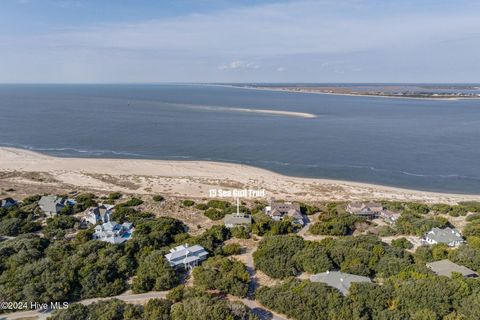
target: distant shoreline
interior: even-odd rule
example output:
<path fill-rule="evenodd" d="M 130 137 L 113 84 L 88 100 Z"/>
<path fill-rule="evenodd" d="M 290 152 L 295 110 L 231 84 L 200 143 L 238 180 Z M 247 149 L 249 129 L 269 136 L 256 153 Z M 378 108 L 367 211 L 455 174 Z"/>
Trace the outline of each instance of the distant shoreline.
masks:
<path fill-rule="evenodd" d="M 286 176 L 267 170 L 246 165 L 206 161 L 185 161 L 129 159 L 69 158 L 55 157 L 36 152 L 13 148 L 0 147 L 0 187 L 4 189 L 14 188 L 26 192 L 28 186 L 40 193 L 39 187 L 57 188 L 62 191 L 79 189 L 110 192 L 115 191 L 138 194 L 162 194 L 181 197 L 208 198 L 210 189 L 238 189 L 245 188 L 266 190 L 267 197 L 301 201 L 347 201 L 376 199 L 380 200 L 419 201 L 431 203 L 456 203 L 460 201 L 480 201 L 480 195 L 456 194 L 414 190 L 363 183 L 335 180 Z"/>
<path fill-rule="evenodd" d="M 293 93 L 314 94 L 329 95 L 342 96 L 365 97 L 381 98 L 404 99 L 422 100 L 443 101 L 473 100 L 480 100 L 480 97 L 465 97 L 461 96 L 457 97 L 446 97 L 438 96 L 440 97 L 429 96 L 423 97 L 405 96 L 382 94 L 375 94 L 353 93 L 330 92 L 326 92 L 317 90 L 311 90 L 303 88 L 296 89 L 285 87 L 252 86 L 244 85 L 246 86 L 231 84 L 204 84 L 207 85 L 225 87 L 254 90 L 281 92 Z M 312 89 L 316 89 L 313 86 Z"/>

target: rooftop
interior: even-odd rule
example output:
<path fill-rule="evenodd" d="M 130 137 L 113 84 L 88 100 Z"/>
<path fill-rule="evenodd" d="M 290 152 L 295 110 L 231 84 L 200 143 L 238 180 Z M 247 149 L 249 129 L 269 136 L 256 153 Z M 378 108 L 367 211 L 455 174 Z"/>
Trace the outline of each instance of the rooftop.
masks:
<path fill-rule="evenodd" d="M 310 277 L 310 281 L 315 282 L 321 282 L 326 284 L 339 290 L 343 295 L 347 294 L 352 283 L 359 282 L 364 282 L 371 283 L 371 279 L 367 277 L 361 276 L 345 273 L 338 271 L 328 271 L 326 272 L 317 274 Z"/>
<path fill-rule="evenodd" d="M 443 276 L 451 277 L 453 272 L 459 273 L 466 277 L 478 277 L 478 274 L 474 271 L 466 267 L 454 263 L 447 259 L 438 261 L 425 264 L 429 268 L 438 275 Z"/>
<path fill-rule="evenodd" d="M 455 241 L 463 241 L 463 238 L 457 230 L 448 227 L 443 229 L 437 228 L 432 228 L 427 234 L 428 238 L 434 240 L 439 243 L 449 243 Z"/>

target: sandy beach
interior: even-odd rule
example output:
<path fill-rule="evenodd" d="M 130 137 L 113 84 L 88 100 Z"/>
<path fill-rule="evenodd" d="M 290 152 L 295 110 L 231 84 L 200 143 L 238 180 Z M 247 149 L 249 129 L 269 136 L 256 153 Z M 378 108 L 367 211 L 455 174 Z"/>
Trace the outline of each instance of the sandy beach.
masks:
<path fill-rule="evenodd" d="M 105 192 L 118 191 L 135 194 L 152 194 L 157 193 L 172 196 L 194 198 L 208 198 L 210 189 L 265 189 L 267 198 L 272 197 L 288 200 L 317 201 L 340 200 L 344 201 L 373 199 L 398 200 L 413 200 L 429 202 L 455 203 L 459 201 L 480 200 L 480 195 L 461 195 L 418 191 L 359 183 L 320 179 L 299 178 L 286 176 L 262 169 L 244 165 L 198 161 L 178 161 L 119 159 L 69 158 L 54 157 L 26 150 L 2 147 L 0 151 L 0 186 L 3 195 L 15 193 L 19 197 L 34 193 L 81 191 L 94 191 Z"/>

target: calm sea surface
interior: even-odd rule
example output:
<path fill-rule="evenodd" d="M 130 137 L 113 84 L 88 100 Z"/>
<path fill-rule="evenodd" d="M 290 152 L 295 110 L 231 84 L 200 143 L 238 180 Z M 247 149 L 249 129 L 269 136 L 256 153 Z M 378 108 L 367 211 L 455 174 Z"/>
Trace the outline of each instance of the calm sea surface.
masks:
<path fill-rule="evenodd" d="M 58 156 L 136 158 L 186 160 L 209 160 L 242 163 L 264 168 L 288 175 L 339 179 L 434 191 L 480 194 L 480 100 L 438 101 L 304 94 L 197 85 L 0 85 L 0 145 L 26 148 Z M 313 119 L 232 111 L 227 108 L 269 109 L 312 113 L 319 116 Z"/>

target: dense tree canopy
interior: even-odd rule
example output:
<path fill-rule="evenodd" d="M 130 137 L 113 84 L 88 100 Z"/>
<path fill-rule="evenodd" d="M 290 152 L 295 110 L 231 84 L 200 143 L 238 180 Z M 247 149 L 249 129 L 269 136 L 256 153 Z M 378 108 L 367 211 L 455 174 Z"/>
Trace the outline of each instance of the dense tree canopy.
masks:
<path fill-rule="evenodd" d="M 193 269 L 193 273 L 195 284 L 209 289 L 215 289 L 225 293 L 227 293 L 241 297 L 245 297 L 248 290 L 250 279 L 249 275 L 244 264 L 238 261 L 222 257 L 217 256 L 209 259 L 200 265 Z"/>

